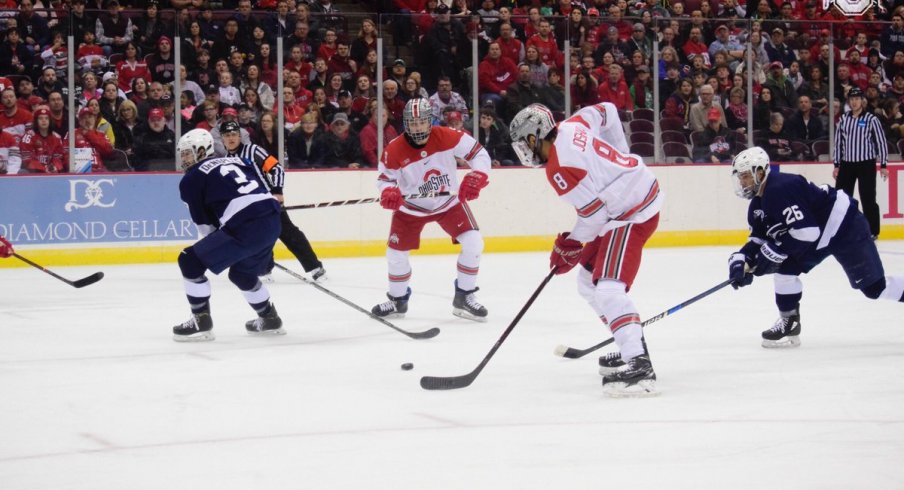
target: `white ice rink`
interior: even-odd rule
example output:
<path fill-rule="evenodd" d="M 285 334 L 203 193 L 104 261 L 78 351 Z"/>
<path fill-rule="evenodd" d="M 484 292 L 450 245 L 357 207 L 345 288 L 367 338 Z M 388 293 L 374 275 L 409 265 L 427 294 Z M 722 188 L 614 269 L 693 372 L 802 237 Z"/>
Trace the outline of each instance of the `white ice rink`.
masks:
<path fill-rule="evenodd" d="M 652 399 L 611 399 L 602 395 L 595 354 L 569 361 L 552 355 L 557 344 L 585 348 L 609 336 L 576 292 L 574 274 L 555 277 L 472 386 L 457 391 L 429 392 L 418 387 L 420 375 L 453 376 L 473 370 L 547 273 L 547 254 L 486 254 L 481 267 L 479 300 L 491 310 L 488 324 L 472 323 L 450 315 L 455 256 L 415 256 L 409 316 L 393 322 L 410 331 L 438 327 L 443 331 L 432 340 L 411 340 L 281 272 L 270 289 L 289 334 L 278 338 L 249 338 L 242 325 L 254 314 L 225 277 L 214 277 L 212 306 L 216 342 L 184 345 L 172 341 L 170 328 L 189 316 L 177 264 L 54 268 L 72 279 L 103 269 L 105 280 L 77 291 L 32 268 L 0 269 L 0 490 L 274 489 L 900 489 L 904 486 L 904 305 L 870 301 L 851 289 L 833 258 L 804 278 L 801 349 L 767 350 L 760 347 L 760 332 L 776 319 L 770 277 L 738 292 L 727 288 L 648 327 L 647 336 L 662 395 Z M 648 249 L 632 296 L 645 319 L 723 281 L 730 248 Z M 330 279 L 324 286 L 367 308 L 385 299 L 385 264 L 382 258 L 326 260 Z M 888 273 L 904 274 L 904 243 L 878 242 Z M 402 362 L 413 362 L 414 371 L 401 371 Z"/>

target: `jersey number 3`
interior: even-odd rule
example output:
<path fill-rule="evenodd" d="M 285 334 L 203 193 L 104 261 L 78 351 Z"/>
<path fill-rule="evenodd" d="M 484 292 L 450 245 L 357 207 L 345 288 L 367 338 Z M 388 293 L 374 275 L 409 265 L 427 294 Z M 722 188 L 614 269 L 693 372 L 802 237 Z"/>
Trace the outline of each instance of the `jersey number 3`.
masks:
<path fill-rule="evenodd" d="M 220 168 L 220 174 L 224 177 L 228 177 L 232 175 L 233 179 L 238 186 L 237 191 L 241 194 L 247 194 L 258 188 L 259 186 L 258 182 L 254 181 L 249 181 L 240 169 L 235 165 L 222 165 Z"/>

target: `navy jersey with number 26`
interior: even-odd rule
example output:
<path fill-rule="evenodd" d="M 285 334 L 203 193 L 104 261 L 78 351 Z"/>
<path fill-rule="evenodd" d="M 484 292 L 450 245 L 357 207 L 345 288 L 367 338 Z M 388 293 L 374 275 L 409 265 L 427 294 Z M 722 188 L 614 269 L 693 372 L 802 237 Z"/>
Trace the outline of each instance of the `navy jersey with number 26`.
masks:
<path fill-rule="evenodd" d="M 208 158 L 188 169 L 180 182 L 180 197 L 188 206 L 192 220 L 199 226 L 206 225 L 221 228 L 231 222 L 244 222 L 266 214 L 279 211 L 279 205 L 268 190 L 257 168 L 236 157 Z"/>

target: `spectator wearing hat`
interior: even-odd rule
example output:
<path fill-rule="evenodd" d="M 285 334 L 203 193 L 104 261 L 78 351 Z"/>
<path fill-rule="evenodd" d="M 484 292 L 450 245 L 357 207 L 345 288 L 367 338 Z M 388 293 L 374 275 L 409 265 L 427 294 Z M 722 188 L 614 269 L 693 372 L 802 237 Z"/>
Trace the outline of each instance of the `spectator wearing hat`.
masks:
<path fill-rule="evenodd" d="M 404 85 L 404 82 L 407 78 L 407 67 L 405 61 L 402 59 L 397 59 L 392 62 L 390 73 L 388 77 L 384 77 L 384 80 L 392 80 L 396 82 L 400 87 Z"/>
<path fill-rule="evenodd" d="M 378 115 L 378 111 L 372 110 L 367 125 L 362 128 L 360 132 L 360 142 L 364 165 L 377 169 L 378 163 L 377 147 L 379 131 L 377 127 Z M 395 138 L 399 135 L 392 126 L 387 124 L 388 120 L 388 112 L 383 110 L 382 114 L 383 120 L 382 124 L 383 128 L 383 146 L 384 148 Z"/>
<path fill-rule="evenodd" d="M 219 124 L 214 125 L 209 131 L 214 141 L 214 152 L 217 157 L 227 156 L 227 151 L 223 143 L 221 128 L 228 123 L 232 122 L 239 128 L 239 132 L 241 136 L 241 142 L 246 145 L 251 145 L 251 140 L 250 135 L 246 129 L 240 127 L 238 123 L 238 111 L 234 108 L 228 107 L 223 110 Z"/>
<path fill-rule="evenodd" d="M 610 53 L 613 57 L 615 61 L 619 63 L 626 58 L 629 52 L 626 44 L 621 41 L 618 28 L 611 24 L 607 29 L 605 38 L 598 46 L 593 54 L 594 60 L 597 66 L 603 65 L 603 57 L 606 53 Z"/>
<path fill-rule="evenodd" d="M 46 108 L 40 108 L 34 113 L 33 126 L 21 138 L 19 148 L 21 163 L 20 173 L 63 173 L 67 170 L 64 164 L 64 148 L 61 138 L 51 129 L 50 111 Z M 8 171 L 13 174 L 11 166 Z"/>
<path fill-rule="evenodd" d="M 632 34 L 625 44 L 626 53 L 633 53 L 636 51 L 640 51 L 643 53 L 644 59 L 652 59 L 652 40 L 647 36 L 645 26 L 641 23 L 635 23 L 632 30 Z"/>
<path fill-rule="evenodd" d="M 13 87 L 6 87 L 0 93 L 0 124 L 0 130 L 6 131 L 18 137 L 23 136 L 30 127 L 33 121 L 32 113 L 27 110 L 20 109 L 18 105 L 15 91 Z"/>
<path fill-rule="evenodd" d="M 350 127 L 350 123 L 347 114 L 339 112 L 335 114 L 330 124 L 330 128 L 325 137 L 326 155 L 324 161 L 325 167 L 350 168 L 360 168 L 365 165 L 363 157 L 359 138 Z"/>
<path fill-rule="evenodd" d="M 156 40 L 156 51 L 152 53 L 147 62 L 148 70 L 150 71 L 152 80 L 160 83 L 166 85 L 172 84 L 175 80 L 176 70 L 174 54 L 172 50 L 172 39 L 165 35 Z"/>
<path fill-rule="evenodd" d="M 634 105 L 634 109 L 646 108 L 651 109 L 654 107 L 653 98 L 654 93 L 653 88 L 653 83 L 649 67 L 644 64 L 636 68 L 636 76 L 629 89 L 631 98 Z"/>
<path fill-rule="evenodd" d="M 352 107 L 353 103 L 353 98 L 351 92 L 345 89 L 341 89 L 336 96 L 336 100 L 337 108 L 335 113 L 344 113 L 349 117 L 351 122 Z"/>
<path fill-rule="evenodd" d="M 771 62 L 781 62 L 783 66 L 789 66 L 791 62 L 797 60 L 794 50 L 789 47 L 785 42 L 785 35 L 784 30 L 780 27 L 774 27 L 771 33 L 770 42 L 765 44 L 765 49 Z"/>
<path fill-rule="evenodd" d="M 458 86 L 460 82 L 460 72 L 462 67 L 458 65 L 459 55 L 470 51 L 465 26 L 457 19 L 453 19 L 447 5 L 441 3 L 437 8 L 435 22 L 423 38 L 419 46 L 425 67 L 424 73 L 427 85 L 443 76 L 450 77 L 454 86 Z"/>
<path fill-rule="evenodd" d="M 131 164 L 136 171 L 146 171 L 153 168 L 174 169 L 176 140 L 174 132 L 167 125 L 165 111 L 160 108 L 154 108 L 149 111 L 147 129 L 136 136 L 133 147 L 134 156 L 131 160 Z"/>
<path fill-rule="evenodd" d="M 739 62 L 743 61 L 746 50 L 738 41 L 729 37 L 729 30 L 727 26 L 723 24 L 716 27 L 716 38 L 709 46 L 709 50 L 710 60 L 714 59 L 717 52 L 724 51 L 726 52 L 729 64 L 734 68 Z"/>
<path fill-rule="evenodd" d="M 458 131 L 464 132 L 470 135 L 470 131 L 465 128 L 461 112 L 455 110 L 448 107 L 444 112 L 443 117 L 443 123 L 442 125 Z"/>
<path fill-rule="evenodd" d="M 780 61 L 775 61 L 769 64 L 769 71 L 763 86 L 771 89 L 775 105 L 780 110 L 786 108 L 792 109 L 797 107 L 797 92 L 794 87 L 792 82 L 785 76 L 784 69 Z"/>
<path fill-rule="evenodd" d="M 43 98 L 42 98 L 36 94 L 34 85 L 30 78 L 24 77 L 17 81 L 16 86 L 16 90 L 18 98 L 18 102 L 21 107 L 29 111 L 33 111 L 32 106 L 40 104 L 44 102 Z"/>
<path fill-rule="evenodd" d="M 89 107 L 82 107 L 78 113 L 78 124 L 74 131 L 75 148 L 87 148 L 91 149 L 91 172 L 101 172 L 106 171 L 103 160 L 113 155 L 114 149 L 111 143 L 107 138 L 105 134 L 96 129 L 96 115 Z M 69 156 L 67 152 L 64 159 L 64 165 L 69 166 L 72 162 L 68 161 Z M 68 135 L 62 139 L 68 140 Z"/>
<path fill-rule="evenodd" d="M 119 2 L 116 0 L 107 0 L 104 4 L 105 12 L 100 14 L 96 22 L 96 26 L 95 30 L 98 43 L 103 47 L 104 53 L 108 57 L 113 53 L 122 53 L 126 44 L 133 40 L 133 26 L 131 20 L 120 12 L 119 7 Z"/>
<path fill-rule="evenodd" d="M 693 160 L 698 163 L 717 163 L 730 162 L 734 156 L 736 149 L 735 132 L 728 129 L 724 124 L 724 116 L 717 105 L 708 109 L 706 116 L 706 125 L 692 148 Z"/>

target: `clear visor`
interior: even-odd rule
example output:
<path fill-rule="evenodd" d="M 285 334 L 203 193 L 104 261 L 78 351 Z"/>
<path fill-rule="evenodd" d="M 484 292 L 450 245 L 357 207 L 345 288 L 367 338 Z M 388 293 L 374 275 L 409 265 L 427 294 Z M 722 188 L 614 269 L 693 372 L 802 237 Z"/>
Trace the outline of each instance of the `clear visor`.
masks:
<path fill-rule="evenodd" d="M 186 170 L 194 164 L 196 163 L 195 156 L 193 152 L 190 148 L 188 149 L 180 149 L 180 157 L 182 164 L 182 171 Z"/>
<path fill-rule="evenodd" d="M 523 166 L 530 167 L 537 167 L 541 165 L 539 158 L 525 140 L 519 140 L 511 144 L 515 154 Z"/>
<path fill-rule="evenodd" d="M 740 197 L 747 199 L 752 199 L 758 190 L 758 184 L 754 181 L 756 180 L 754 176 L 750 171 L 740 172 L 734 171 L 732 174 L 732 180 L 735 193 Z"/>

